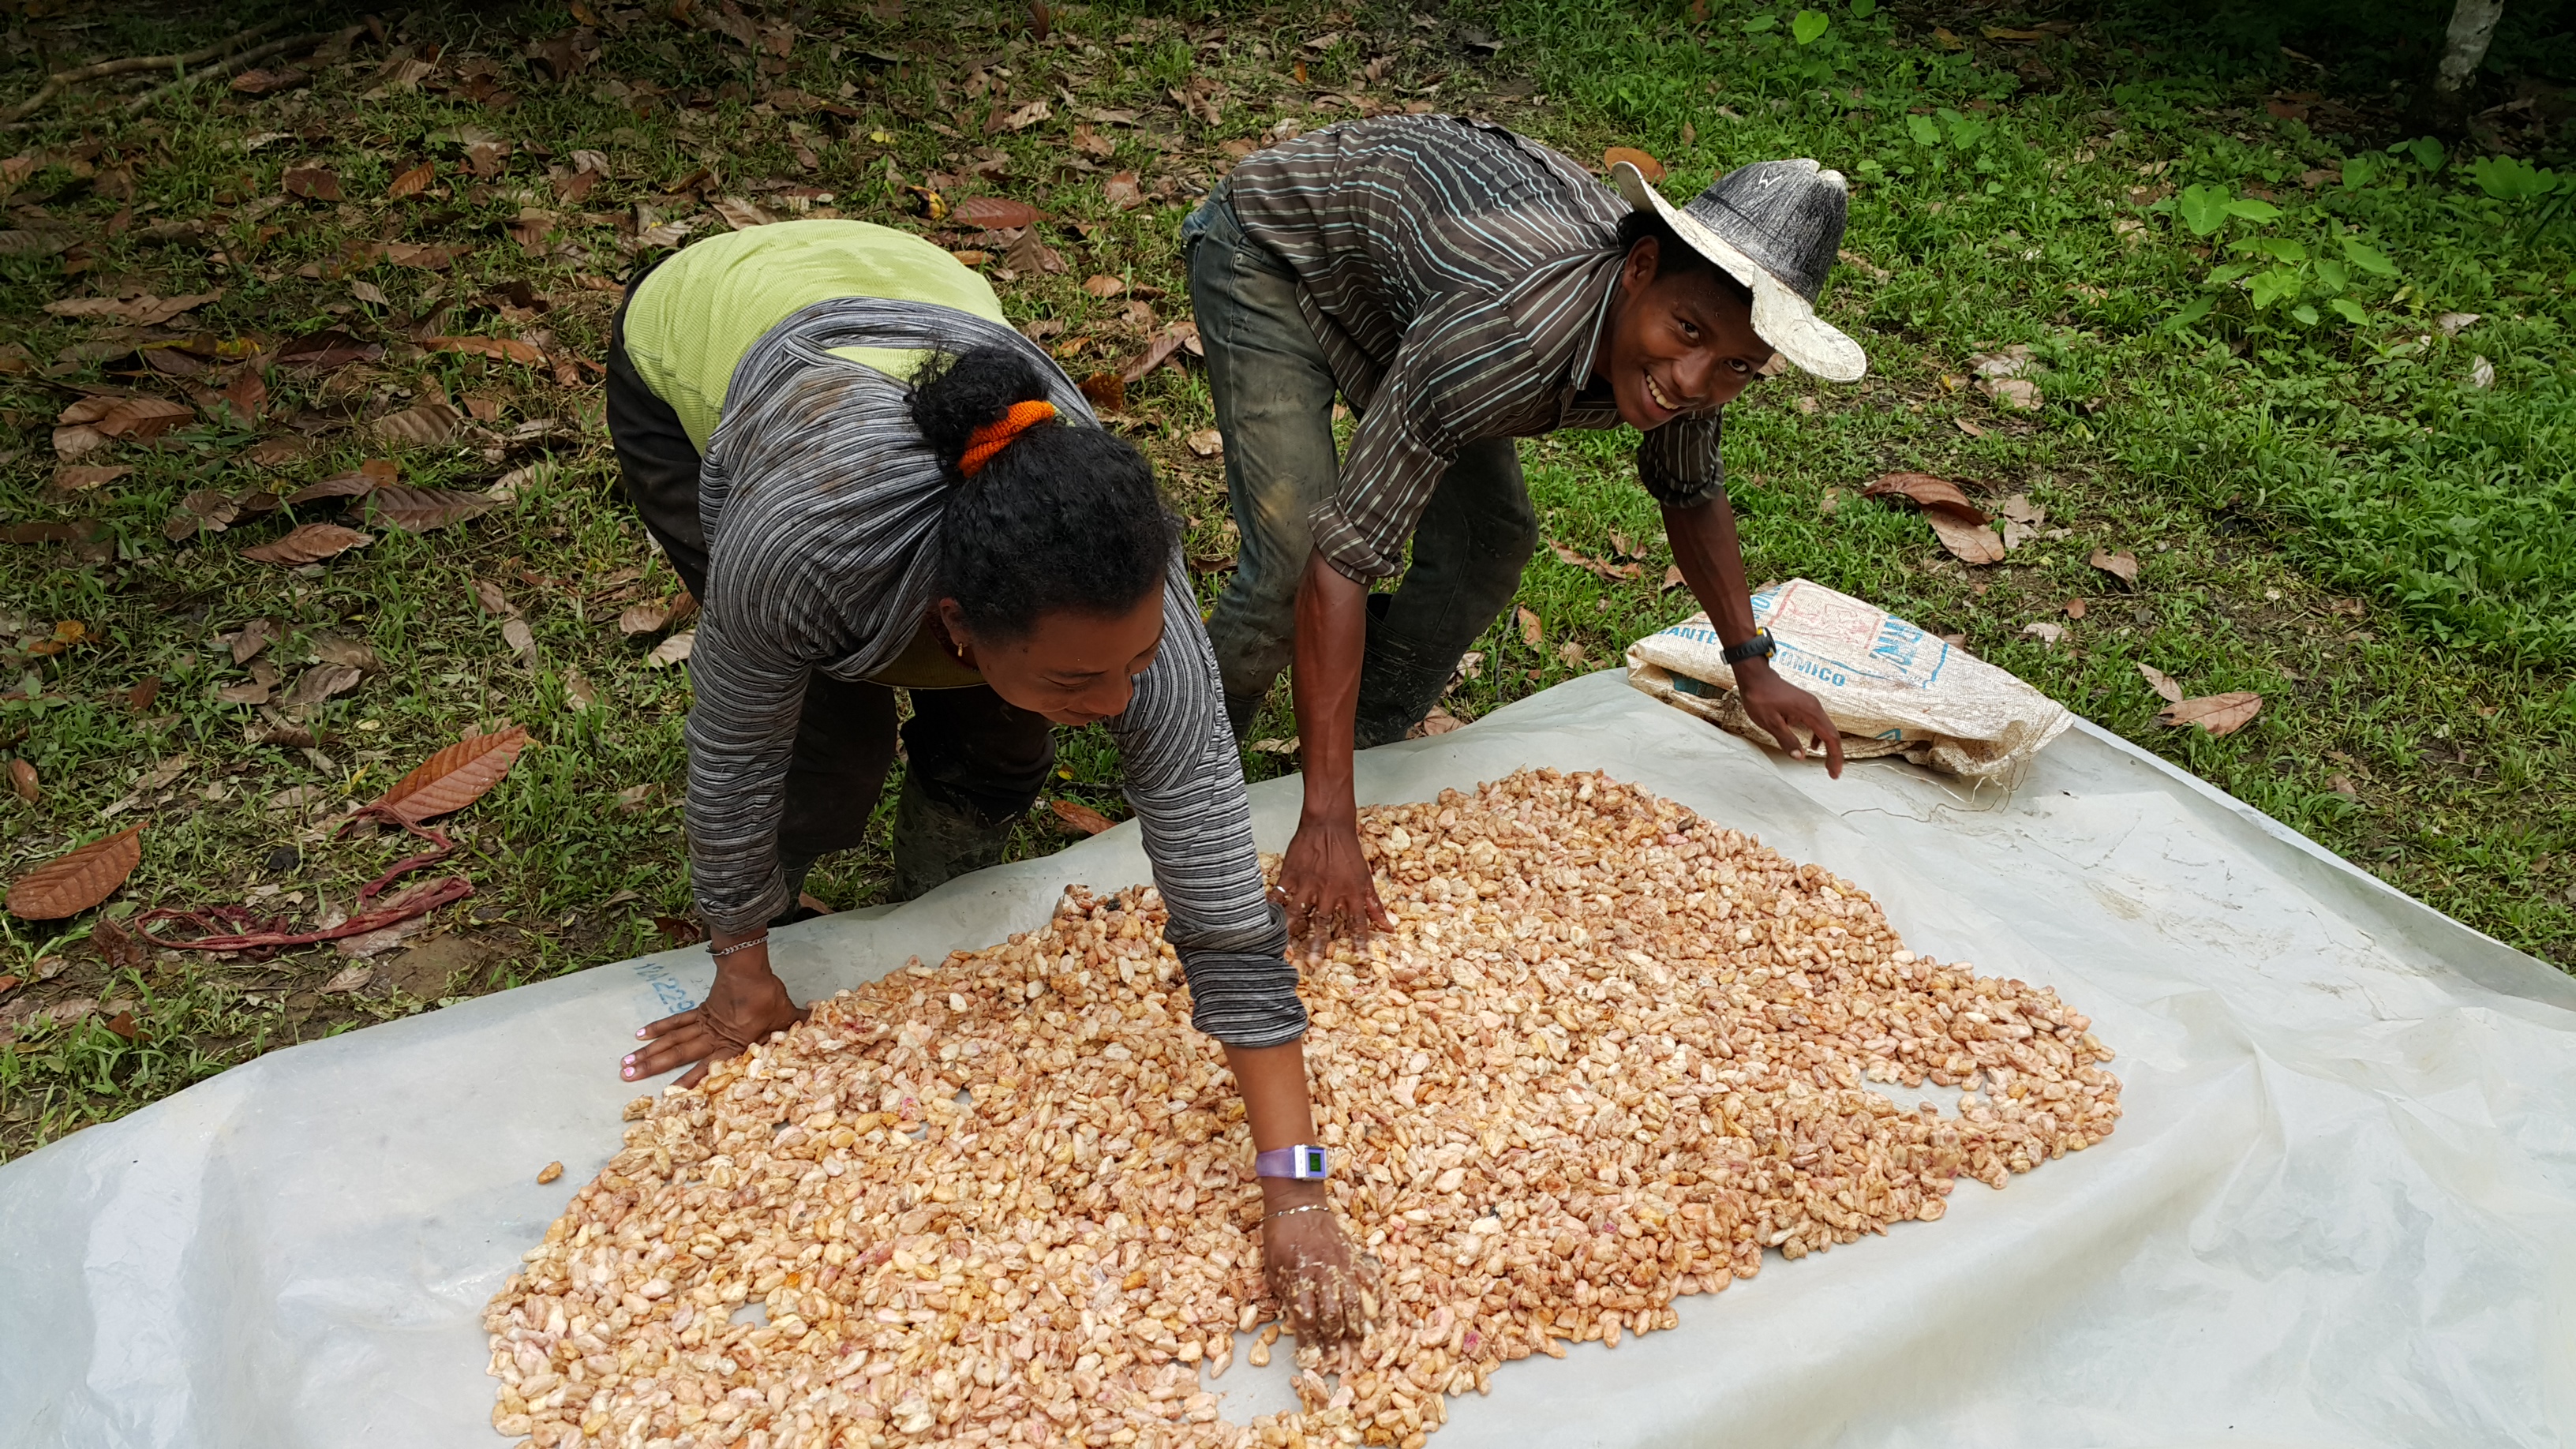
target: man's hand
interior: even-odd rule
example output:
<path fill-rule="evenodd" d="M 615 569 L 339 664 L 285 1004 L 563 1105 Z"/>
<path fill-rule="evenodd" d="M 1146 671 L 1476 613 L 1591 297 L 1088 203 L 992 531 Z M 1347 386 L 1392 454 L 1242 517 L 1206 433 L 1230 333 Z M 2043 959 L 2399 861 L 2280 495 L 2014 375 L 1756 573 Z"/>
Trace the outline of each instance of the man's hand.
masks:
<path fill-rule="evenodd" d="M 1845 764 L 1838 731 L 1819 701 L 1811 694 L 1779 677 L 1765 661 L 1747 660 L 1733 666 L 1739 695 L 1750 719 L 1775 739 L 1792 758 L 1806 759 L 1810 748 L 1820 746 L 1827 755 L 1829 775 L 1838 779 Z M 1813 747 L 1806 737 L 1813 736 Z"/>
<path fill-rule="evenodd" d="M 768 965 L 765 945 L 759 945 L 719 960 L 716 980 L 701 1006 L 651 1023 L 636 1033 L 647 1045 L 623 1058 L 621 1078 L 637 1082 L 694 1062 L 676 1085 L 692 1088 L 705 1078 L 709 1066 L 800 1022 L 805 1016 Z M 720 945 L 732 945 L 735 939 L 720 933 L 713 939 Z"/>
<path fill-rule="evenodd" d="M 1265 1284 L 1279 1303 L 1288 1328 L 1303 1343 L 1322 1345 L 1362 1336 L 1375 1315 L 1382 1291 L 1376 1265 L 1350 1240 L 1328 1207 L 1271 1217 L 1262 1224 Z"/>
<path fill-rule="evenodd" d="M 1279 879 L 1279 893 L 1287 907 L 1289 936 L 1321 939 L 1346 934 L 1357 940 L 1373 929 L 1391 929 L 1393 924 L 1377 892 L 1353 819 L 1333 819 L 1311 815 L 1304 818 L 1283 859 Z"/>

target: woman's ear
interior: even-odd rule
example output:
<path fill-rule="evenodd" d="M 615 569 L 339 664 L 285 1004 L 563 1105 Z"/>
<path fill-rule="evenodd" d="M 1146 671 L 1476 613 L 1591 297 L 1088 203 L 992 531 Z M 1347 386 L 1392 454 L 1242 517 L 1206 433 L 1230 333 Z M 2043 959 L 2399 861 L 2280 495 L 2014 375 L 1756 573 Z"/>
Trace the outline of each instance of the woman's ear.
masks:
<path fill-rule="evenodd" d="M 962 656 L 971 655 L 973 647 L 962 608 L 954 598 L 943 597 L 933 604 L 933 619 L 954 650 Z"/>

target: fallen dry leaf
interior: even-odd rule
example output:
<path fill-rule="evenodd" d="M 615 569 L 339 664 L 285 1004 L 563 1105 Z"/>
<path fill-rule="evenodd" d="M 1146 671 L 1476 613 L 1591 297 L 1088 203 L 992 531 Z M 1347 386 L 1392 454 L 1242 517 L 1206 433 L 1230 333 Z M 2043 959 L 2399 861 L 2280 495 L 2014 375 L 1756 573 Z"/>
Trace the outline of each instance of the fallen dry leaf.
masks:
<path fill-rule="evenodd" d="M 1019 107 L 1002 120 L 1002 126 L 1013 132 L 1021 132 L 1052 117 L 1052 108 L 1045 100 L 1037 100 Z"/>
<path fill-rule="evenodd" d="M 344 199 L 338 177 L 330 168 L 319 165 L 288 166 L 281 179 L 281 188 L 286 194 L 315 200 L 336 202 Z"/>
<path fill-rule="evenodd" d="M 337 634 L 322 634 L 314 637 L 308 645 L 315 657 L 322 662 L 345 666 L 363 671 L 373 671 L 381 667 L 380 660 L 371 647 L 362 641 Z"/>
<path fill-rule="evenodd" d="M 1126 290 L 1127 284 L 1120 278 L 1106 274 L 1095 274 L 1086 280 L 1082 285 L 1085 292 L 1097 298 L 1106 299 L 1118 296 Z"/>
<path fill-rule="evenodd" d="M 564 680 L 565 693 L 568 701 L 574 709 L 579 710 L 595 706 L 601 698 L 599 690 L 576 668 L 567 669 Z"/>
<path fill-rule="evenodd" d="M 157 438 L 182 422 L 194 418 L 193 410 L 182 404 L 159 398 L 138 396 L 118 400 L 95 424 L 98 431 L 111 438 L 128 437 L 143 440 Z"/>
<path fill-rule="evenodd" d="M 682 662 L 691 657 L 694 641 L 694 630 L 674 635 L 655 647 L 647 656 L 648 663 L 655 667 L 663 667 Z"/>
<path fill-rule="evenodd" d="M 2062 607 L 2068 618 L 2080 620 L 2085 617 L 2088 611 L 2088 602 L 2081 597 L 2068 600 Z"/>
<path fill-rule="evenodd" d="M 1056 275 L 1066 271 L 1068 266 L 1060 252 L 1039 240 L 1035 226 L 1022 229 L 1004 253 L 1004 265 L 1021 275 Z"/>
<path fill-rule="evenodd" d="M 338 971 L 319 989 L 322 994 L 344 994 L 357 991 L 369 984 L 374 978 L 375 972 L 372 967 L 361 964 L 346 966 Z"/>
<path fill-rule="evenodd" d="M 1902 496 L 1929 513 L 1948 514 L 1973 524 L 1984 525 L 1989 517 L 1972 502 L 1955 482 L 1919 472 L 1897 472 L 1883 475 L 1863 489 L 1863 497 Z"/>
<path fill-rule="evenodd" d="M 498 505 L 496 500 L 484 494 L 451 490 L 390 486 L 377 488 L 368 495 L 366 506 L 371 520 L 408 532 L 425 532 L 470 519 Z"/>
<path fill-rule="evenodd" d="M 40 777 L 34 766 L 24 759 L 13 759 L 9 765 L 9 774 L 13 791 L 24 801 L 35 804 L 40 798 Z"/>
<path fill-rule="evenodd" d="M 1458 719 L 1441 706 L 1435 705 L 1420 724 L 1416 725 L 1408 734 L 1408 738 L 1422 738 L 1445 734 L 1464 727 L 1466 722 Z"/>
<path fill-rule="evenodd" d="M 2262 705 L 2262 697 L 2256 692 L 2233 692 L 2218 695 L 2189 698 L 2171 704 L 2156 717 L 2159 723 L 2169 726 L 2197 725 L 2213 736 L 2224 736 L 2235 732 L 2256 717 Z"/>
<path fill-rule="evenodd" d="M 352 472 L 335 475 L 302 488 L 282 499 L 286 505 L 299 507 L 312 502 L 333 498 L 365 496 L 379 488 L 393 485 L 399 475 L 399 466 L 390 460 L 370 460 Z"/>
<path fill-rule="evenodd" d="M 1686 586 L 1686 579 L 1677 564 L 1668 567 L 1661 584 L 1660 588 L 1665 591 Z"/>
<path fill-rule="evenodd" d="M 2047 622 L 2033 622 L 2025 625 L 2021 632 L 2026 636 L 2035 637 L 2047 644 L 2054 644 L 2062 640 L 2066 632 L 2062 626 Z"/>
<path fill-rule="evenodd" d="M 1145 200 L 1137 174 L 1132 171 L 1122 171 L 1111 176 L 1103 185 L 1104 198 L 1114 208 L 1122 211 L 1134 209 L 1143 205 Z"/>
<path fill-rule="evenodd" d="M 424 445 L 440 443 L 453 436 L 462 423 L 463 415 L 455 408 L 444 403 L 430 402 L 389 414 L 376 420 L 369 428 L 372 434 L 383 441 Z"/>
<path fill-rule="evenodd" d="M 1012 199 L 988 196 L 970 198 L 955 204 L 949 215 L 959 224 L 975 226 L 991 230 L 1025 228 L 1049 218 L 1049 214 L 1029 204 Z"/>
<path fill-rule="evenodd" d="M 1521 635 L 1528 647 L 1536 651 L 1544 646 L 1544 626 L 1539 616 L 1526 606 L 1516 606 L 1516 615 Z"/>
<path fill-rule="evenodd" d="M 505 730 L 468 739 L 442 749 L 396 783 L 367 808 L 414 826 L 437 816 L 453 813 L 475 802 L 500 781 L 529 741 L 526 726 L 513 726 Z"/>
<path fill-rule="evenodd" d="M 440 336 L 427 339 L 418 345 L 429 351 L 480 355 L 529 366 L 543 365 L 545 358 L 543 352 L 533 345 L 514 339 L 477 336 Z M 423 441 L 438 441 L 433 437 Z"/>
<path fill-rule="evenodd" d="M 620 614 L 617 625 L 621 633 L 628 637 L 659 632 L 669 621 L 670 611 L 666 605 L 650 602 L 644 602 L 628 606 Z"/>
<path fill-rule="evenodd" d="M 148 953 L 143 943 L 111 917 L 102 916 L 92 927 L 90 944 L 112 970 L 140 970 L 149 964 Z"/>
<path fill-rule="evenodd" d="M 257 370 L 245 370 L 219 396 L 245 424 L 256 422 L 264 412 L 268 394 L 266 383 Z"/>
<path fill-rule="evenodd" d="M 778 219 L 747 199 L 736 197 L 722 197 L 709 203 L 710 208 L 734 230 L 745 230 L 774 223 Z"/>
<path fill-rule="evenodd" d="M 1940 542 L 1951 554 L 1972 566 L 1983 566 L 2003 561 L 2007 552 L 2004 542 L 1992 528 L 1957 517 L 1946 511 L 1927 511 L 1926 516 Z"/>
<path fill-rule="evenodd" d="M 292 706 L 308 706 L 318 704 L 356 688 L 364 676 L 359 669 L 344 665 L 325 663 L 306 670 L 298 679 L 282 703 Z"/>
<path fill-rule="evenodd" d="M 371 535 L 335 524 L 316 523 L 301 525 L 271 543 L 242 550 L 241 556 L 254 561 L 295 566 L 317 562 L 374 541 Z"/>
<path fill-rule="evenodd" d="M 1125 383 L 1131 387 L 1183 351 L 1196 351 L 1197 335 L 1195 324 L 1186 320 L 1169 324 L 1150 340 L 1144 353 L 1121 374 Z"/>
<path fill-rule="evenodd" d="M 2180 704 L 2185 696 L 2180 685 L 2168 675 L 2151 665 L 2140 662 L 2137 667 L 2139 673 L 2150 685 L 2154 692 L 2170 704 Z"/>
<path fill-rule="evenodd" d="M 2328 777 L 2327 786 L 2332 791 L 2350 798 L 2357 798 L 2359 793 L 2357 787 L 2348 775 L 2336 773 Z"/>
<path fill-rule="evenodd" d="M 75 848 L 13 882 L 7 894 L 4 907 L 11 914 L 29 920 L 62 919 L 91 908 L 111 896 L 139 864 L 141 822 L 122 831 Z"/>
<path fill-rule="evenodd" d="M 2116 553 L 2098 549 L 2093 552 L 2088 561 L 2091 566 L 2116 577 L 2126 584 L 2135 585 L 2139 569 L 2138 561 L 2134 554 L 2125 550 Z"/>
<path fill-rule="evenodd" d="M 515 616 L 504 620 L 501 631 L 504 642 L 511 651 L 523 660 L 533 659 L 535 651 L 532 631 L 523 619 Z"/>
<path fill-rule="evenodd" d="M 1066 829 L 1085 835 L 1096 835 L 1111 828 L 1116 823 L 1096 810 L 1076 802 L 1059 799 L 1050 801 L 1050 808 L 1059 823 Z"/>
<path fill-rule="evenodd" d="M 1586 657 L 1584 649 L 1579 642 L 1569 641 L 1558 647 L 1556 653 L 1558 658 L 1570 668 L 1580 668 L 1585 662 Z"/>
<path fill-rule="evenodd" d="M 1124 412 L 1126 405 L 1126 381 L 1119 373 L 1108 371 L 1094 372 L 1082 379 L 1079 385 L 1080 391 L 1096 410 L 1108 413 Z"/>
<path fill-rule="evenodd" d="M 66 493 L 87 491 L 128 475 L 134 470 L 129 466 L 68 465 L 57 469 L 53 475 L 52 486 L 56 491 Z"/>
<path fill-rule="evenodd" d="M 243 665 L 270 645 L 284 638 L 284 626 L 275 620 L 264 618 L 251 619 L 233 638 L 229 646 L 232 660 L 237 665 Z"/>
<path fill-rule="evenodd" d="M 2042 396 L 2036 383 L 2025 377 L 1983 378 L 1978 386 L 2000 405 L 2013 410 L 2035 412 L 2042 407 Z"/>
<path fill-rule="evenodd" d="M 1649 184 L 1661 183 L 1665 175 L 1665 166 L 1649 152 L 1629 147 L 1610 147 L 1602 154 L 1605 171 L 1623 162 L 1633 165 Z"/>
<path fill-rule="evenodd" d="M 419 194 L 425 190 L 435 178 L 436 170 L 434 162 L 425 162 L 397 176 L 387 189 L 386 198 L 390 200 L 405 199 Z"/>
<path fill-rule="evenodd" d="M 473 583 L 473 590 L 478 604 L 484 612 L 491 615 L 516 617 L 520 612 L 497 585 L 485 580 L 477 579 Z"/>
<path fill-rule="evenodd" d="M 1221 456 L 1223 449 L 1223 439 L 1219 430 L 1212 428 L 1195 431 L 1185 436 L 1184 442 L 1189 451 L 1201 458 L 1213 458 Z"/>

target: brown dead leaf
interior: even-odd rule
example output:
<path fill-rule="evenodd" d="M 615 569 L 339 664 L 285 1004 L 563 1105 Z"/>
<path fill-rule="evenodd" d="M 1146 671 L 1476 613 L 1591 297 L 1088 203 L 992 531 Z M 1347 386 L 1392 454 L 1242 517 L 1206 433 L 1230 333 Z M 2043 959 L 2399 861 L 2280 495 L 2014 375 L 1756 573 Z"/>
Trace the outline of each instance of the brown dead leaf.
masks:
<path fill-rule="evenodd" d="M 1006 198 L 985 196 L 970 198 L 956 203 L 949 214 L 958 224 L 981 227 L 990 230 L 1007 230 L 1028 227 L 1049 218 L 1049 214 L 1027 203 Z"/>
<path fill-rule="evenodd" d="M 2001 562 L 2007 555 L 2004 543 L 1994 530 L 1982 524 L 1968 522 L 1945 511 L 1927 511 L 1926 516 L 1940 542 L 1952 554 L 1973 567 Z"/>
<path fill-rule="evenodd" d="M 483 494 L 453 490 L 391 486 L 378 488 L 367 496 L 366 508 L 372 520 L 407 532 L 418 533 L 438 529 L 476 517 L 497 505 L 495 500 Z"/>
<path fill-rule="evenodd" d="M 102 916 L 92 927 L 89 943 L 111 970 L 141 970 L 149 964 L 148 953 L 144 945 L 136 936 L 111 917 Z"/>
<path fill-rule="evenodd" d="M 487 614 L 500 617 L 516 617 L 520 612 L 497 585 L 483 579 L 475 579 L 472 587 L 479 607 Z"/>
<path fill-rule="evenodd" d="M 1096 835 L 1110 829 L 1116 823 L 1096 810 L 1076 802 L 1057 799 L 1050 801 L 1051 812 L 1065 829 L 1084 835 Z"/>
<path fill-rule="evenodd" d="M 1602 154 L 1605 171 L 1624 161 L 1637 168 L 1649 184 L 1661 183 L 1665 175 L 1665 167 L 1656 157 L 1642 150 L 1626 147 L 1611 147 Z"/>
<path fill-rule="evenodd" d="M 436 179 L 435 162 L 425 162 L 398 175 L 387 189 L 386 198 L 390 200 L 406 199 L 421 193 Z"/>
<path fill-rule="evenodd" d="M 474 803 L 500 781 L 529 741 L 526 726 L 514 727 L 465 740 L 441 750 L 395 784 L 368 808 L 414 826 L 428 819 L 458 811 Z"/>
<path fill-rule="evenodd" d="M 1660 588 L 1665 591 L 1686 586 L 1687 581 L 1677 564 L 1668 567 L 1661 584 Z"/>
<path fill-rule="evenodd" d="M 1094 274 L 1082 284 L 1083 290 L 1090 295 L 1103 300 L 1115 297 L 1126 291 L 1127 285 L 1122 279 L 1106 274 Z"/>
<path fill-rule="evenodd" d="M 1117 371 L 1094 372 L 1081 380 L 1079 387 L 1084 396 L 1098 411 L 1110 413 L 1124 412 L 1126 405 L 1125 380 Z"/>
<path fill-rule="evenodd" d="M 429 402 L 387 415 L 374 421 L 370 429 L 374 436 L 387 442 L 429 445 L 447 441 L 463 423 L 463 414 L 446 403 Z"/>
<path fill-rule="evenodd" d="M 1863 497 L 1902 496 L 1929 513 L 1946 513 L 1973 524 L 1983 525 L 1989 517 L 1971 501 L 1955 482 L 1915 471 L 1884 474 L 1864 489 Z"/>
<path fill-rule="evenodd" d="M 2066 631 L 2062 626 L 2048 622 L 2032 622 L 2024 626 L 2022 633 L 2026 636 L 2038 638 L 2045 644 L 2054 645 L 2063 639 Z"/>
<path fill-rule="evenodd" d="M 670 610 L 665 604 L 645 602 L 628 606 L 620 613 L 618 627 L 622 635 L 630 638 L 660 632 L 670 620 Z"/>
<path fill-rule="evenodd" d="M 156 438 L 195 416 L 193 410 L 181 404 L 155 397 L 137 396 L 117 400 L 95 424 L 97 431 L 110 438 L 128 437 L 143 441 Z"/>
<path fill-rule="evenodd" d="M 315 523 L 301 525 L 271 543 L 243 550 L 241 557 L 255 561 L 290 566 L 319 562 L 373 541 L 371 535 L 335 524 Z"/>
<path fill-rule="evenodd" d="M 1408 732 L 1408 738 L 1423 738 L 1445 734 L 1463 728 L 1466 722 L 1458 719 L 1441 706 L 1435 705 L 1429 712 L 1423 721 Z"/>
<path fill-rule="evenodd" d="M 328 498 L 362 497 L 378 488 L 391 486 L 399 476 L 398 466 L 390 460 L 370 460 L 353 472 L 336 475 L 306 486 L 286 496 L 283 501 L 286 505 L 297 507 Z"/>
<path fill-rule="evenodd" d="M 654 667 L 664 667 L 685 661 L 692 656 L 694 641 L 694 630 L 673 635 L 651 650 L 647 657 L 648 664 Z"/>
<path fill-rule="evenodd" d="M 55 491 L 63 493 L 76 493 L 100 487 L 132 473 L 133 469 L 127 466 L 67 465 L 56 470 L 51 484 Z"/>
<path fill-rule="evenodd" d="M 1202 458 L 1215 458 L 1221 456 L 1223 451 L 1223 439 L 1220 430 L 1212 428 L 1192 432 L 1184 438 L 1185 445 L 1195 455 Z"/>
<path fill-rule="evenodd" d="M 1060 253 L 1040 240 L 1035 227 L 1031 226 L 1020 231 L 1004 254 L 1004 265 L 1024 276 L 1061 274 L 1067 270 L 1067 264 Z"/>
<path fill-rule="evenodd" d="M 1195 323 L 1183 321 L 1169 324 L 1150 340 L 1144 353 L 1124 370 L 1122 376 L 1125 383 L 1131 387 L 1184 350 L 1190 350 L 1197 339 Z"/>
<path fill-rule="evenodd" d="M 1105 199 L 1114 208 L 1122 211 L 1134 209 L 1143 205 L 1145 200 L 1137 174 L 1132 171 L 1122 171 L 1110 177 L 1103 185 Z"/>
<path fill-rule="evenodd" d="M 2042 396 L 2038 385 L 2030 379 L 2020 377 L 1983 378 L 1977 385 L 2001 406 L 2015 411 L 2038 412 L 2042 405 Z"/>
<path fill-rule="evenodd" d="M 230 89 L 237 93 L 255 96 L 262 96 L 308 84 L 311 78 L 306 72 L 290 67 L 282 67 L 274 69 L 259 68 L 242 71 L 231 80 Z"/>
<path fill-rule="evenodd" d="M 249 369 L 240 374 L 219 396 L 242 423 L 255 423 L 264 412 L 268 394 L 266 382 L 257 369 Z"/>
<path fill-rule="evenodd" d="M 144 825 L 139 823 L 120 832 L 82 845 L 17 879 L 9 889 L 4 904 L 8 912 L 25 920 L 64 919 L 97 905 L 115 893 L 140 862 L 139 834 Z"/>
<path fill-rule="evenodd" d="M 33 765 L 22 758 L 12 760 L 9 765 L 9 773 L 13 790 L 24 801 L 35 804 L 41 796 L 39 774 Z"/>
<path fill-rule="evenodd" d="M 536 652 L 532 631 L 522 618 L 512 617 L 503 621 L 501 633 L 505 643 L 522 661 L 532 661 Z"/>
<path fill-rule="evenodd" d="M 2157 721 L 2168 726 L 2198 725 L 2212 736 L 2224 736 L 2235 732 L 2256 717 L 2262 707 L 2262 697 L 2256 692 L 2233 692 L 2218 695 L 2189 698 L 2173 703 L 2157 715 Z"/>
<path fill-rule="evenodd" d="M 745 230 L 764 225 L 772 224 L 779 219 L 747 199 L 736 197 L 721 197 L 708 204 L 733 230 Z"/>
<path fill-rule="evenodd" d="M 2139 569 L 2138 561 L 2133 553 L 2126 550 L 2115 553 L 2106 550 L 2096 549 L 2088 561 L 2092 567 L 2117 577 L 2124 583 L 2134 587 Z"/>
<path fill-rule="evenodd" d="M 283 639 L 285 634 L 284 626 L 276 620 L 265 618 L 253 618 L 232 638 L 229 647 L 232 660 L 236 665 L 243 665 L 271 645 Z"/>
<path fill-rule="evenodd" d="M 288 195 L 329 202 L 335 202 L 344 199 L 338 176 L 329 168 L 318 164 L 288 167 L 281 178 L 281 188 Z"/>
<path fill-rule="evenodd" d="M 1098 134 L 1090 124 L 1086 123 L 1077 126 L 1070 138 L 1070 143 L 1077 152 L 1099 159 L 1106 159 L 1115 153 L 1115 143 L 1111 138 Z"/>
<path fill-rule="evenodd" d="M 350 666 L 326 663 L 308 669 L 300 675 L 282 703 L 293 706 L 308 706 L 318 704 L 356 688 L 363 678 L 362 671 Z"/>
<path fill-rule="evenodd" d="M 1051 118 L 1053 113 L 1050 104 L 1042 99 L 1019 107 L 1008 114 L 1001 122 L 1003 128 L 1013 132 L 1024 131 Z"/>
<path fill-rule="evenodd" d="M 1538 615 L 1526 606 L 1516 606 L 1516 615 L 1522 638 L 1532 650 L 1542 649 L 1544 642 L 1544 626 Z"/>
<path fill-rule="evenodd" d="M 473 354 L 529 366 L 542 365 L 545 360 L 543 352 L 531 344 L 514 339 L 478 336 L 439 336 L 424 340 L 419 345 L 428 351 Z"/>
<path fill-rule="evenodd" d="M 2062 607 L 2068 618 L 2080 620 L 2085 617 L 2088 610 L 2088 602 L 2084 599 L 2079 597 L 2068 600 Z"/>
<path fill-rule="evenodd" d="M 2151 665 L 2140 663 L 2137 667 L 2140 674 L 2150 685 L 2154 692 L 2170 704 L 2180 704 L 2185 696 L 2180 685 L 2168 675 Z"/>

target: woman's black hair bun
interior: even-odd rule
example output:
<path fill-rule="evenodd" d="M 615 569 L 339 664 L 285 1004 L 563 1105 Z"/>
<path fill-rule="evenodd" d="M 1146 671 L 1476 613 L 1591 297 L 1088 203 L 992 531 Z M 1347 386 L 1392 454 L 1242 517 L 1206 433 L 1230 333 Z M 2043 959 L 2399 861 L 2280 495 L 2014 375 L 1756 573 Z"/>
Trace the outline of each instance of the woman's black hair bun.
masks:
<path fill-rule="evenodd" d="M 1038 362 L 1022 348 L 1006 344 L 992 344 L 933 358 L 915 378 L 911 409 L 916 425 L 947 471 L 954 473 L 976 430 L 1003 418 L 1015 403 L 1045 399 L 1049 392 Z"/>

